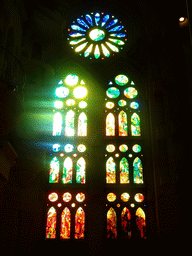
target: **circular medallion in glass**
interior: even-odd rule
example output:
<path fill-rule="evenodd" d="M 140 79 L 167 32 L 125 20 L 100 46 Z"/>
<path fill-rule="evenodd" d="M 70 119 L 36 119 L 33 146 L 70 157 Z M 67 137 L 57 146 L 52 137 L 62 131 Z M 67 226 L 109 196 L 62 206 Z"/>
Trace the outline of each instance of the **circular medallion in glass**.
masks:
<path fill-rule="evenodd" d="M 66 102 L 67 106 L 74 106 L 75 104 L 75 100 L 71 99 L 68 99 Z"/>
<path fill-rule="evenodd" d="M 123 144 L 119 146 L 119 150 L 122 152 L 126 152 L 128 150 L 128 146 L 125 144 Z"/>
<path fill-rule="evenodd" d="M 116 195 L 113 193 L 108 193 L 107 198 L 108 201 L 110 202 L 114 202 L 116 199 Z"/>
<path fill-rule="evenodd" d="M 77 84 L 78 82 L 78 76 L 73 74 L 68 75 L 65 79 L 65 83 L 70 86 L 73 86 Z"/>
<path fill-rule="evenodd" d="M 119 100 L 118 103 L 119 106 L 122 107 L 126 106 L 127 104 L 128 103 L 124 100 Z"/>
<path fill-rule="evenodd" d="M 143 202 L 144 198 L 143 194 L 139 193 L 137 193 L 134 198 L 136 202 Z"/>
<path fill-rule="evenodd" d="M 130 103 L 130 107 L 133 109 L 138 109 L 139 107 L 139 103 L 135 102 L 131 102 L 133 103 Z"/>
<path fill-rule="evenodd" d="M 69 152 L 68 153 L 73 151 L 74 148 L 73 145 L 70 144 L 66 144 L 64 148 L 65 152 Z"/>
<path fill-rule="evenodd" d="M 81 192 L 76 195 L 76 200 L 79 202 L 83 202 L 85 199 L 85 194 Z"/>
<path fill-rule="evenodd" d="M 136 97 L 138 94 L 137 90 L 133 87 L 129 87 L 124 90 L 124 94 L 127 98 L 131 99 Z"/>
<path fill-rule="evenodd" d="M 67 202 L 71 201 L 72 197 L 71 193 L 67 192 L 63 194 L 63 201 L 66 202 Z"/>
<path fill-rule="evenodd" d="M 107 102 L 106 104 L 106 108 L 110 109 L 114 108 L 115 104 L 112 102 Z"/>
<path fill-rule="evenodd" d="M 121 74 L 117 76 L 116 75 L 115 80 L 116 84 L 121 85 L 119 86 L 123 86 L 128 83 L 129 80 L 127 76 Z"/>
<path fill-rule="evenodd" d="M 110 98 L 117 98 L 120 94 L 120 92 L 118 88 L 114 87 L 110 87 L 106 92 L 107 96 Z"/>
<path fill-rule="evenodd" d="M 129 200 L 130 196 L 129 194 L 125 192 L 126 193 L 122 193 L 121 195 L 121 199 L 123 202 L 127 202 Z"/>
<path fill-rule="evenodd" d="M 48 197 L 49 201 L 53 202 L 57 201 L 58 197 L 58 194 L 54 192 L 53 192 L 49 194 Z"/>
<path fill-rule="evenodd" d="M 86 146 L 82 144 L 81 144 L 77 146 L 77 150 L 82 153 L 83 152 L 86 150 Z"/>
<path fill-rule="evenodd" d="M 135 144 L 134 146 L 133 144 L 132 150 L 136 153 L 137 153 L 141 151 L 141 146 L 137 144 Z"/>
<path fill-rule="evenodd" d="M 87 89 L 83 86 L 79 86 L 75 88 L 73 92 L 73 95 L 76 97 L 74 98 L 80 99 L 86 97 L 87 93 Z"/>
<path fill-rule="evenodd" d="M 87 107 L 87 103 L 85 101 L 81 101 L 80 103 L 79 101 L 79 107 L 83 109 Z"/>
<path fill-rule="evenodd" d="M 56 96 L 60 98 L 64 98 L 68 96 L 69 94 L 69 89 L 63 86 L 59 87 L 56 89 Z"/>
<path fill-rule="evenodd" d="M 115 146 L 113 144 L 109 144 L 108 146 L 107 144 L 106 150 L 109 152 L 114 152 L 115 150 Z"/>
<path fill-rule="evenodd" d="M 96 41 L 100 41 L 104 39 L 105 37 L 105 32 L 101 29 L 93 29 L 89 34 L 89 38 L 90 36 L 91 40 Z"/>

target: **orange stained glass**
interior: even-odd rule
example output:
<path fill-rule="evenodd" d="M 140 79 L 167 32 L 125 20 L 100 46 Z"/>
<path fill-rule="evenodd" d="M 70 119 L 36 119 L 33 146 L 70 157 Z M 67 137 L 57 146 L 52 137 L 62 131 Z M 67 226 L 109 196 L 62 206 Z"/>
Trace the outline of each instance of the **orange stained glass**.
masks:
<path fill-rule="evenodd" d="M 113 157 L 111 157 L 107 160 L 106 165 L 106 183 L 116 183 L 116 165 L 114 160 Z"/>
<path fill-rule="evenodd" d="M 140 237 L 142 238 L 146 238 L 146 225 L 145 214 L 142 208 L 139 207 L 136 212 L 136 223 L 138 232 Z"/>
<path fill-rule="evenodd" d="M 75 219 L 75 239 L 84 239 L 85 235 L 84 232 L 85 234 L 85 213 L 83 209 L 81 208 L 83 207 L 79 207 L 76 212 Z"/>
<path fill-rule="evenodd" d="M 117 237 L 117 218 L 115 210 L 112 207 L 108 210 L 107 215 L 107 238 L 114 239 L 118 238 Z"/>
<path fill-rule="evenodd" d="M 128 134 L 127 118 L 127 114 L 123 111 L 122 110 L 119 114 L 119 136 L 127 136 Z"/>
<path fill-rule="evenodd" d="M 128 208 L 124 207 L 121 213 L 121 230 L 122 238 L 131 238 L 131 216 L 130 212 Z"/>
<path fill-rule="evenodd" d="M 46 238 L 51 239 L 55 239 L 56 237 L 56 218 L 57 216 L 56 211 L 54 207 L 51 207 L 48 212 L 47 214 L 47 218 L 46 233 Z"/>
<path fill-rule="evenodd" d="M 61 217 L 61 222 L 60 237 L 63 239 L 68 239 L 70 238 L 71 222 L 71 215 L 70 211 L 66 206 L 62 212 Z"/>
<path fill-rule="evenodd" d="M 111 113 L 109 113 L 106 118 L 106 136 L 115 136 L 115 118 L 113 114 Z"/>

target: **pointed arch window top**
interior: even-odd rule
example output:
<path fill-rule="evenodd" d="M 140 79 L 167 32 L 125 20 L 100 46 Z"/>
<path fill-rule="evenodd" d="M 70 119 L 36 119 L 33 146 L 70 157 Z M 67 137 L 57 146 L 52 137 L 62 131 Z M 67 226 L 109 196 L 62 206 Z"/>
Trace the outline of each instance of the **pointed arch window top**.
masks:
<path fill-rule="evenodd" d="M 69 38 L 68 38 L 71 48 L 81 56 L 98 59 L 103 59 L 112 55 L 116 52 L 122 50 L 125 43 L 127 41 L 126 36 L 126 31 L 124 27 L 120 21 L 113 16 L 106 14 L 96 12 L 98 13 L 94 13 L 83 15 L 72 23 L 71 27 L 68 29 L 69 33 Z"/>

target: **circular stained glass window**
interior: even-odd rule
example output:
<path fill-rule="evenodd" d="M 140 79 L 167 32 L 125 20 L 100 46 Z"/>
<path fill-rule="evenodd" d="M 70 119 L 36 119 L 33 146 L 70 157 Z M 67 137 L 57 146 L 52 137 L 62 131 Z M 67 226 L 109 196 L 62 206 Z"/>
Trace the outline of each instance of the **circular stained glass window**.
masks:
<path fill-rule="evenodd" d="M 114 202 L 116 199 L 116 195 L 113 193 L 109 193 L 107 196 L 107 200 L 110 202 Z"/>
<path fill-rule="evenodd" d="M 58 87 L 56 90 L 56 96 L 60 98 L 64 98 L 68 96 L 69 94 L 69 89 L 65 87 L 61 86 L 62 87 Z"/>
<path fill-rule="evenodd" d="M 65 79 L 65 83 L 70 86 L 73 86 L 77 84 L 78 82 L 78 76 L 73 74 L 68 75 Z"/>
<path fill-rule="evenodd" d="M 68 99 L 66 102 L 67 106 L 74 106 L 75 104 L 75 100 L 71 99 Z"/>
<path fill-rule="evenodd" d="M 69 144 L 66 144 L 64 148 L 65 152 L 72 152 L 74 148 L 73 145 Z"/>
<path fill-rule="evenodd" d="M 79 86 L 75 88 L 73 92 L 73 95 L 76 97 L 74 98 L 80 99 L 86 97 L 87 93 L 87 89 L 83 86 Z"/>
<path fill-rule="evenodd" d="M 54 202 L 58 200 L 58 194 L 54 192 L 53 192 L 49 194 L 48 197 L 49 201 Z"/>
<path fill-rule="evenodd" d="M 102 59 L 109 56 L 113 55 L 123 49 L 126 41 L 126 31 L 123 26 L 121 22 L 115 17 L 108 14 L 102 13 L 94 13 L 83 15 L 72 23 L 71 27 L 68 29 L 69 33 L 69 43 L 72 49 L 81 56 L 98 59 L 100 58 Z"/>
<path fill-rule="evenodd" d="M 143 194 L 139 193 L 137 193 L 134 198 L 135 200 L 135 201 L 139 202 L 143 202 L 144 198 Z"/>
<path fill-rule="evenodd" d="M 137 153 L 141 151 L 141 146 L 137 144 L 135 144 L 134 146 L 133 144 L 132 150 L 136 153 Z"/>
<path fill-rule="evenodd" d="M 129 200 L 130 196 L 129 194 L 125 192 L 126 193 L 121 194 L 121 199 L 123 202 L 127 202 Z"/>
<path fill-rule="evenodd" d="M 77 150 L 82 153 L 83 152 L 86 150 L 86 146 L 82 144 L 81 144 L 77 146 Z"/>
<path fill-rule="evenodd" d="M 71 193 L 67 192 L 63 194 L 63 201 L 66 202 L 67 202 L 71 201 L 72 197 Z"/>
<path fill-rule="evenodd" d="M 127 98 L 131 99 L 136 97 L 138 94 L 137 90 L 136 89 L 132 87 L 128 87 L 128 88 L 124 90 L 124 94 Z"/>
<path fill-rule="evenodd" d="M 87 103 L 85 101 L 81 101 L 80 103 L 79 101 L 79 107 L 82 108 L 82 109 L 87 107 Z"/>
<path fill-rule="evenodd" d="M 83 202 L 85 199 L 85 194 L 81 192 L 76 195 L 76 200 L 79 202 Z"/>
<path fill-rule="evenodd" d="M 118 103 L 119 106 L 122 107 L 127 105 L 127 102 L 124 100 L 119 100 Z"/>
<path fill-rule="evenodd" d="M 116 87 L 110 87 L 106 92 L 106 93 L 109 98 L 117 98 L 120 94 L 119 88 L 118 90 Z"/>
<path fill-rule="evenodd" d="M 121 86 L 123 86 L 128 83 L 129 80 L 127 76 L 123 75 L 119 75 L 115 77 L 115 81 L 116 83 L 117 84 Z"/>
<path fill-rule="evenodd" d="M 128 150 L 128 146 L 125 144 L 123 144 L 119 146 L 119 150 L 122 152 L 126 152 Z"/>
<path fill-rule="evenodd" d="M 107 102 L 106 104 L 106 108 L 111 109 L 116 105 L 112 102 Z"/>
<path fill-rule="evenodd" d="M 108 146 L 107 144 L 106 150 L 109 152 L 114 152 L 115 150 L 115 146 L 113 144 L 109 144 Z"/>

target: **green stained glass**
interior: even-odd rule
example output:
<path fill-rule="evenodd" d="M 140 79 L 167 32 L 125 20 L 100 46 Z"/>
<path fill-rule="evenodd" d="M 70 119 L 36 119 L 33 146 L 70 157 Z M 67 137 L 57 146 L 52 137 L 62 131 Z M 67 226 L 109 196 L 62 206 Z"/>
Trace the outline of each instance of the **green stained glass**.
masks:
<path fill-rule="evenodd" d="M 136 157 L 134 160 L 133 165 L 133 173 L 134 183 L 140 184 L 143 183 L 143 170 L 142 163 L 140 158 Z"/>
<path fill-rule="evenodd" d="M 100 51 L 98 45 L 96 45 L 95 48 L 94 55 L 97 60 L 100 56 Z"/>
<path fill-rule="evenodd" d="M 108 42 L 106 42 L 106 43 L 112 51 L 117 52 L 119 52 L 119 49 L 115 46 Z"/>
<path fill-rule="evenodd" d="M 119 150 L 122 152 L 126 152 L 128 150 L 128 146 L 125 144 L 123 144 L 119 146 Z"/>
<path fill-rule="evenodd" d="M 62 181 L 64 184 L 71 183 L 72 183 L 72 178 L 73 166 L 72 159 L 69 157 L 67 157 L 64 161 L 63 170 L 63 174 Z"/>
<path fill-rule="evenodd" d="M 127 114 L 123 111 L 122 110 L 119 114 L 119 136 L 127 136 L 128 134 L 127 119 Z"/>
<path fill-rule="evenodd" d="M 59 161 L 57 157 L 54 157 L 51 162 L 50 164 L 49 177 L 49 183 L 58 183 L 59 181 Z"/>
<path fill-rule="evenodd" d="M 114 160 L 113 157 L 111 157 L 107 160 L 106 165 L 106 183 L 116 183 L 116 165 Z"/>
<path fill-rule="evenodd" d="M 117 218 L 115 210 L 112 207 L 108 210 L 107 215 L 107 238 L 114 239 L 118 238 L 117 237 Z"/>
<path fill-rule="evenodd" d="M 117 39 L 108 38 L 110 39 L 108 40 L 116 44 L 120 45 L 124 45 L 126 43 L 124 41 Z"/>
<path fill-rule="evenodd" d="M 87 57 L 89 56 L 92 51 L 93 45 L 92 43 L 86 50 L 84 53 L 84 56 Z"/>
<path fill-rule="evenodd" d="M 93 29 L 89 34 L 89 38 L 90 36 L 91 40 L 96 41 L 100 41 L 104 39 L 105 37 L 105 32 L 101 29 Z"/>
<path fill-rule="evenodd" d="M 124 90 L 124 94 L 127 98 L 131 99 L 136 97 L 138 94 L 137 90 L 136 89 L 132 87 L 128 87 L 128 88 Z"/>
<path fill-rule="evenodd" d="M 120 94 L 119 88 L 118 90 L 116 87 L 112 87 L 108 88 L 108 90 L 106 92 L 107 96 L 110 98 L 117 98 Z"/>
<path fill-rule="evenodd" d="M 131 117 L 131 132 L 132 136 L 141 136 L 140 125 L 140 118 L 138 114 L 134 113 L 133 114 Z"/>
<path fill-rule="evenodd" d="M 74 115 L 75 115 L 73 111 L 71 110 L 67 112 L 65 122 L 65 136 L 74 136 L 75 132 L 74 123 Z"/>
<path fill-rule="evenodd" d="M 125 184 L 129 183 L 129 165 L 127 159 L 124 157 L 123 157 L 120 162 L 120 182 L 121 184 Z"/>
<path fill-rule="evenodd" d="M 53 136 L 59 136 L 61 135 L 62 125 L 62 117 L 61 113 L 58 112 L 54 114 L 53 119 Z"/>
<path fill-rule="evenodd" d="M 141 146 L 137 144 L 135 144 L 134 146 L 133 144 L 132 150 L 136 153 L 137 153 L 141 151 Z"/>
<path fill-rule="evenodd" d="M 139 107 L 139 103 L 135 102 L 131 102 L 133 103 L 130 103 L 130 107 L 133 109 L 138 109 Z"/>
<path fill-rule="evenodd" d="M 83 157 L 82 157 L 78 159 L 77 164 L 76 180 L 76 184 L 77 183 L 85 184 L 86 181 L 85 176 L 86 167 L 86 163 Z"/>
<path fill-rule="evenodd" d="M 84 112 L 80 114 L 78 120 L 78 136 L 87 136 L 87 117 L 85 113 Z"/>
<path fill-rule="evenodd" d="M 116 84 L 121 85 L 119 86 L 123 86 L 128 83 L 129 80 L 127 76 L 123 75 L 119 74 L 121 75 L 116 76 L 115 79 Z"/>
<path fill-rule="evenodd" d="M 81 39 L 75 39 L 69 42 L 71 43 L 68 44 L 75 45 L 85 40 L 87 38 L 83 38 Z"/>
<path fill-rule="evenodd" d="M 127 104 L 128 103 L 124 100 L 119 100 L 118 103 L 119 106 L 122 107 L 126 106 Z"/>

